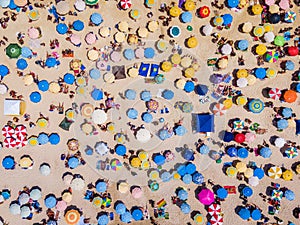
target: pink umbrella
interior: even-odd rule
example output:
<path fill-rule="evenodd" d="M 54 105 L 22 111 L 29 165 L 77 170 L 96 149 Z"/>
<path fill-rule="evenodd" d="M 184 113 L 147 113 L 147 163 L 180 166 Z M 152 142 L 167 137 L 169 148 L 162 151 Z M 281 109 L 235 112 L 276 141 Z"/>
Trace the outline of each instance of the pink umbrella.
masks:
<path fill-rule="evenodd" d="M 269 6 L 274 5 L 275 4 L 275 0 L 265 0 L 265 4 Z"/>
<path fill-rule="evenodd" d="M 2 129 L 2 135 L 5 137 L 10 137 L 15 133 L 14 128 L 8 125 L 5 125 Z"/>
<path fill-rule="evenodd" d="M 121 54 L 119 52 L 115 51 L 113 51 L 110 56 L 110 57 L 113 62 L 117 62 L 121 61 Z"/>
<path fill-rule="evenodd" d="M 32 27 L 28 29 L 28 34 L 29 38 L 34 39 L 35 39 L 39 38 L 40 34 L 39 30 L 36 28 Z"/>
<path fill-rule="evenodd" d="M 4 147 L 9 148 L 14 148 L 16 146 L 16 142 L 14 138 L 10 137 L 8 137 L 4 139 L 3 144 L 4 142 Z"/>
<path fill-rule="evenodd" d="M 245 141 L 249 143 L 254 141 L 256 139 L 256 135 L 253 133 L 246 133 L 245 136 Z"/>
<path fill-rule="evenodd" d="M 215 201 L 213 192 L 211 190 L 204 188 L 206 189 L 202 189 L 200 193 L 198 194 L 198 198 L 201 203 L 205 205 L 209 205 L 213 203 Z"/>
<path fill-rule="evenodd" d="M 143 193 L 140 187 L 134 187 L 136 188 L 132 189 L 131 193 L 133 198 L 137 198 L 135 199 L 142 197 Z"/>
<path fill-rule="evenodd" d="M 19 136 L 16 140 L 16 146 L 14 146 L 18 148 L 26 146 L 28 142 L 26 137 L 24 135 L 23 137 Z"/>
<path fill-rule="evenodd" d="M 75 45 L 76 46 L 81 44 L 81 40 L 79 35 L 73 34 L 70 36 L 70 39 L 71 43 Z"/>
<path fill-rule="evenodd" d="M 17 127 L 16 125 L 15 131 L 15 135 L 18 137 L 26 137 L 27 133 L 27 130 L 25 126 L 23 125 L 18 125 Z"/>
<path fill-rule="evenodd" d="M 284 10 L 286 10 L 290 8 L 289 0 L 281 0 L 279 4 L 280 8 Z"/>
<path fill-rule="evenodd" d="M 140 59 L 144 57 L 144 49 L 139 47 L 139 49 L 138 47 L 135 51 L 135 54 L 136 58 Z"/>
<path fill-rule="evenodd" d="M 61 212 L 65 210 L 67 207 L 67 203 L 65 201 L 61 200 L 62 201 L 58 201 L 56 205 L 56 209 Z"/>
<path fill-rule="evenodd" d="M 95 43 L 97 39 L 96 35 L 92 32 L 90 32 L 85 36 L 85 40 L 88 45 L 91 45 Z"/>

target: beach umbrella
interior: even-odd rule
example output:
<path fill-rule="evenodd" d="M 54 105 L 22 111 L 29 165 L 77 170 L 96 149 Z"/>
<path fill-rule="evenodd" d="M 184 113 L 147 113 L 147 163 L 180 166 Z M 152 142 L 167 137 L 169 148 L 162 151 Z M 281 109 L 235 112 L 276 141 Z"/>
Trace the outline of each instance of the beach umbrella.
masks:
<path fill-rule="evenodd" d="M 233 140 L 234 140 L 234 136 L 233 133 L 226 131 L 225 131 L 223 139 L 224 142 L 229 142 Z"/>
<path fill-rule="evenodd" d="M 280 89 L 276 88 L 272 88 L 268 91 L 270 92 L 268 93 L 270 98 L 274 99 L 275 100 L 279 100 L 281 96 L 281 94 L 282 94 Z"/>
<path fill-rule="evenodd" d="M 275 69 L 269 68 L 268 68 L 266 72 L 266 76 L 269 78 L 273 78 L 277 76 L 277 71 Z M 276 60 L 276 55 L 275 58 Z"/>
<path fill-rule="evenodd" d="M 141 198 L 143 194 L 143 192 L 141 188 L 137 186 L 138 187 L 133 188 L 131 191 L 132 197 L 136 199 Z"/>
<path fill-rule="evenodd" d="M 16 63 L 17 68 L 21 70 L 23 70 L 27 68 L 28 66 L 27 61 L 25 59 L 21 58 L 22 59 L 18 59 Z"/>
<path fill-rule="evenodd" d="M 6 51 L 6 55 L 10 58 L 18 58 L 21 54 L 21 48 L 18 44 L 14 43 L 12 43 L 8 45 L 5 50 Z"/>
<path fill-rule="evenodd" d="M 274 40 L 274 44 L 277 46 L 283 46 L 285 42 L 284 37 L 282 36 L 277 35 Z"/>
<path fill-rule="evenodd" d="M 28 193 L 24 192 L 22 193 L 18 196 L 18 200 L 21 206 L 22 205 L 26 204 L 30 201 L 30 197 Z"/>
<path fill-rule="evenodd" d="M 249 143 L 253 142 L 256 138 L 256 135 L 253 133 L 246 133 L 245 136 L 245 141 Z"/>
<path fill-rule="evenodd" d="M 57 199 L 56 198 L 53 194 L 50 194 L 46 196 L 44 200 L 44 203 L 47 208 L 53 208 L 55 207 L 57 203 Z"/>
<path fill-rule="evenodd" d="M 228 194 L 228 191 L 224 188 L 219 188 L 216 192 L 217 196 L 221 199 L 223 199 L 227 198 Z"/>
<path fill-rule="evenodd" d="M 264 27 L 262 26 L 256 26 L 253 31 L 253 34 L 257 37 L 262 37 L 264 35 L 265 31 Z"/>
<path fill-rule="evenodd" d="M 226 45 L 223 45 L 221 49 L 221 53 L 224 55 L 230 55 L 232 51 L 232 47 L 228 44 L 224 44 Z"/>
<path fill-rule="evenodd" d="M 150 32 L 155 32 L 159 27 L 159 23 L 157 21 L 151 20 L 153 21 L 150 21 L 147 23 L 147 27 Z"/>
<path fill-rule="evenodd" d="M 192 0 L 186 0 L 183 6 L 185 7 L 183 8 L 187 11 L 191 11 L 195 9 L 196 7 L 196 5 L 194 1 Z"/>
<path fill-rule="evenodd" d="M 295 195 L 293 191 L 291 190 L 287 190 L 284 192 L 284 196 L 285 196 L 287 200 L 292 201 L 295 199 Z"/>
<path fill-rule="evenodd" d="M 101 89 L 94 88 L 92 92 L 91 91 L 91 96 L 94 100 L 98 101 L 103 99 L 103 91 L 99 90 Z"/>
<path fill-rule="evenodd" d="M 105 192 L 107 189 L 107 183 L 104 181 L 99 180 L 99 181 L 96 182 L 96 186 L 94 187 L 96 187 L 96 191 L 99 192 Z"/>
<path fill-rule="evenodd" d="M 212 111 L 213 111 L 214 115 L 219 116 L 225 115 L 227 109 L 226 108 L 223 104 L 219 103 L 218 103 L 216 104 L 215 104 Z"/>
<path fill-rule="evenodd" d="M 181 30 L 180 27 L 176 26 L 172 26 L 169 30 L 169 32 L 170 36 L 174 38 L 177 37 L 181 34 Z"/>
<path fill-rule="evenodd" d="M 245 33 L 250 33 L 252 30 L 253 26 L 251 22 L 247 22 L 243 24 L 242 27 L 242 31 Z"/>
<path fill-rule="evenodd" d="M 70 186 L 73 190 L 77 190 L 80 191 L 85 187 L 85 183 L 83 179 L 79 177 L 78 178 L 74 178 L 71 182 Z"/>
<path fill-rule="evenodd" d="M 235 177 L 237 173 L 237 169 L 235 167 L 231 166 L 226 169 L 226 174 L 230 177 Z"/>
<path fill-rule="evenodd" d="M 188 23 L 192 21 L 192 14 L 189 12 L 183 12 L 180 16 L 181 21 L 184 23 Z"/>
<path fill-rule="evenodd" d="M 240 2 L 240 0 L 227 0 L 226 2 L 228 7 L 230 8 L 234 8 L 238 7 L 238 6 Z"/>
<path fill-rule="evenodd" d="M 136 91 L 132 89 L 128 89 L 125 91 L 125 95 L 126 99 L 131 100 L 135 100 L 136 96 Z"/>
<path fill-rule="evenodd" d="M 21 157 L 19 162 L 19 166 L 24 169 L 27 169 L 33 165 L 33 161 L 31 157 L 27 155 L 27 156 L 25 155 Z"/>
<path fill-rule="evenodd" d="M 197 12 L 198 14 L 201 18 L 205 18 L 209 16 L 210 14 L 210 8 L 207 6 L 203 6 L 199 8 Z"/>
<path fill-rule="evenodd" d="M 40 38 L 41 35 L 40 30 L 34 27 L 32 27 L 28 29 L 28 35 L 30 39 L 36 39 Z"/>
<path fill-rule="evenodd" d="M 285 118 L 289 118 L 292 117 L 293 112 L 291 108 L 286 107 L 284 108 L 283 108 L 282 112 L 281 112 L 283 117 Z"/>
<path fill-rule="evenodd" d="M 150 8 L 154 6 L 156 2 L 156 0 L 145 0 L 144 3 L 148 8 Z"/>
<path fill-rule="evenodd" d="M 152 170 L 149 174 L 149 178 L 152 180 L 157 180 L 159 177 L 159 172 L 156 170 Z"/>
<path fill-rule="evenodd" d="M 40 133 L 37 138 L 37 142 L 38 140 L 39 145 L 43 145 L 48 143 L 49 139 L 48 135 L 44 133 Z"/>
<path fill-rule="evenodd" d="M 239 216 L 244 220 L 248 220 L 250 217 L 250 211 L 246 208 L 241 208 L 238 213 Z"/>
<path fill-rule="evenodd" d="M 0 64 L 0 76 L 3 77 L 9 74 L 9 70 L 7 66 L 2 64 L 1 66 Z"/>
<path fill-rule="evenodd" d="M 107 116 L 107 115 L 104 110 L 98 109 L 97 109 L 93 111 L 92 115 L 92 119 L 95 124 L 102 124 L 106 122 L 108 117 Z"/>
<path fill-rule="evenodd" d="M 254 15 L 258 15 L 262 13 L 263 9 L 263 8 L 260 4 L 256 4 L 252 6 L 252 11 Z"/>
<path fill-rule="evenodd" d="M 121 215 L 125 213 L 126 211 L 126 206 L 122 203 L 120 202 L 115 206 L 115 210 L 118 215 Z"/>
<path fill-rule="evenodd" d="M 49 90 L 49 84 L 47 80 L 42 80 L 38 82 L 38 87 L 40 91 L 45 92 Z"/>
<path fill-rule="evenodd" d="M 80 215 L 79 211 L 75 209 L 70 209 L 72 210 L 68 210 L 65 214 L 64 217 L 67 224 L 69 225 L 73 225 L 78 223 L 80 219 Z"/>
<path fill-rule="evenodd" d="M 56 31 L 59 32 L 57 33 L 62 35 L 67 33 L 68 31 L 68 26 L 64 23 L 58 23 L 56 26 Z"/>
<path fill-rule="evenodd" d="M 164 156 L 160 154 L 155 154 L 153 158 L 154 163 L 159 166 L 159 165 L 163 165 L 166 161 L 166 160 L 165 156 Z"/>
<path fill-rule="evenodd" d="M 126 146 L 125 146 L 121 144 L 117 144 L 115 148 L 115 151 L 117 155 L 124 156 L 126 153 Z"/>
<path fill-rule="evenodd" d="M 75 82 L 75 78 L 73 74 L 67 73 L 64 75 L 64 81 L 66 84 L 70 84 L 71 85 Z"/>
<path fill-rule="evenodd" d="M 275 142 L 274 143 L 276 147 L 282 148 L 286 143 L 285 139 L 283 138 L 276 138 Z"/>
<path fill-rule="evenodd" d="M 214 203 L 210 205 L 209 204 L 208 210 L 208 214 L 210 214 L 212 216 L 216 215 L 220 215 L 221 211 L 221 206 L 218 204 Z"/>
<path fill-rule="evenodd" d="M 277 190 L 275 188 L 272 192 L 271 199 L 272 199 L 276 201 L 281 201 L 281 200 L 283 196 L 283 192 L 281 190 Z"/>
<path fill-rule="evenodd" d="M 139 221 L 143 219 L 143 213 L 141 209 L 137 208 L 136 208 L 132 210 L 131 213 L 132 218 L 136 221 Z"/>
<path fill-rule="evenodd" d="M 260 179 L 262 179 L 264 176 L 264 170 L 260 168 L 256 168 L 255 170 L 254 168 L 253 175 L 254 176 L 255 176 L 259 178 Z"/>
<path fill-rule="evenodd" d="M 133 49 L 125 49 L 123 53 L 123 54 L 125 58 L 125 59 L 130 60 L 134 59 L 135 58 L 135 54 Z"/>
<path fill-rule="evenodd" d="M 267 47 L 263 44 L 259 44 L 256 48 L 256 52 L 257 54 L 262 56 L 263 55 L 267 52 Z"/>
<path fill-rule="evenodd" d="M 194 151 L 191 149 L 186 149 L 183 153 L 183 155 L 182 155 L 184 159 L 190 161 L 194 159 Z"/>
<path fill-rule="evenodd" d="M 186 169 L 186 173 L 189 174 L 194 174 L 196 172 L 196 168 L 195 164 L 191 163 L 187 163 L 189 164 L 186 164 L 185 169 Z"/>
<path fill-rule="evenodd" d="M 200 146 L 199 150 L 200 154 L 204 154 L 204 155 L 208 154 L 210 150 L 208 146 L 204 144 Z"/>
<path fill-rule="evenodd" d="M 249 45 L 249 44 L 248 40 L 240 40 L 238 43 L 238 49 L 243 51 L 246 50 L 247 50 L 247 49 Z"/>
<path fill-rule="evenodd" d="M 251 100 L 248 104 L 249 110 L 254 113 L 259 113 L 263 111 L 264 107 L 264 103 L 259 99 L 255 99 Z"/>
<path fill-rule="evenodd" d="M 287 60 L 285 64 L 285 68 L 286 70 L 290 70 L 290 71 L 294 70 L 295 66 L 294 62 L 290 61 L 292 60 Z"/>
<path fill-rule="evenodd" d="M 161 140 L 165 140 L 171 137 L 171 136 L 168 130 L 166 129 L 160 129 L 158 133 L 158 135 Z"/>
<path fill-rule="evenodd" d="M 20 209 L 21 213 L 20 211 L 20 214 L 22 218 L 26 218 L 30 216 L 31 212 L 30 208 L 29 207 L 25 205 L 26 206 L 22 206 Z"/>
<path fill-rule="evenodd" d="M 45 64 L 48 68 L 55 67 L 57 62 L 55 58 L 53 57 L 48 57 L 45 62 Z"/>
<path fill-rule="evenodd" d="M 284 21 L 288 23 L 293 23 L 296 19 L 296 13 L 291 11 L 285 13 Z"/>
<path fill-rule="evenodd" d="M 75 20 L 72 25 L 73 29 L 76 31 L 82 31 L 84 29 L 84 25 L 83 21 L 79 20 Z"/>
<path fill-rule="evenodd" d="M 216 16 L 215 18 L 214 16 L 213 23 L 215 26 L 222 26 L 224 21 L 223 22 L 223 17 L 219 16 Z"/>
<path fill-rule="evenodd" d="M 101 14 L 97 13 L 93 13 L 92 15 L 91 13 L 90 20 L 94 25 L 98 26 L 103 22 L 103 18 L 102 18 Z"/>
<path fill-rule="evenodd" d="M 50 166 L 47 164 L 42 164 L 39 169 L 40 173 L 44 176 L 48 176 L 50 174 L 51 170 Z"/>
<path fill-rule="evenodd" d="M 102 156 L 108 153 L 109 151 L 109 149 L 106 143 L 102 141 L 98 142 L 95 144 L 95 150 L 98 154 Z"/>
<path fill-rule="evenodd" d="M 142 91 L 140 95 L 141 100 L 146 101 L 146 102 L 151 100 L 152 96 L 150 91 Z"/>
<path fill-rule="evenodd" d="M 203 215 L 198 213 L 198 214 L 195 215 L 193 219 L 196 224 L 204 224 L 204 216 Z"/>
<path fill-rule="evenodd" d="M 15 132 L 15 130 L 12 126 L 6 125 L 2 128 L 2 135 L 7 138 L 13 136 Z"/>
<path fill-rule="evenodd" d="M 209 24 L 208 24 L 204 26 L 203 25 L 202 31 L 205 36 L 207 36 L 211 35 L 212 31 L 213 31 L 213 27 Z"/>
<path fill-rule="evenodd" d="M 192 36 L 188 38 L 186 42 L 188 48 L 193 48 L 197 47 L 198 43 L 198 39 L 194 36 Z"/>
<path fill-rule="evenodd" d="M 290 7 L 290 2 L 286 0 L 281 0 L 279 3 L 280 8 L 284 10 L 288 10 Z"/>
<path fill-rule="evenodd" d="M 247 178 L 253 177 L 253 169 L 251 168 L 247 168 L 245 172 L 244 171 L 244 176 Z"/>
<path fill-rule="evenodd" d="M 20 205 L 16 203 L 12 203 L 11 205 L 10 203 L 9 209 L 11 214 L 13 215 L 17 215 L 21 213 L 20 206 Z"/>
<path fill-rule="evenodd" d="M 67 208 L 67 203 L 65 201 L 61 200 L 57 202 L 56 207 L 55 207 L 57 211 L 62 212 Z"/>
<path fill-rule="evenodd" d="M 236 157 L 237 155 L 237 148 L 233 147 L 229 147 L 226 152 L 230 157 Z"/>
<path fill-rule="evenodd" d="M 177 194 L 177 195 L 179 199 L 184 201 L 188 199 L 188 192 L 186 190 L 182 189 L 180 189 Z"/>
<path fill-rule="evenodd" d="M 297 174 L 300 174 L 300 164 L 297 165 L 295 170 Z"/>
<path fill-rule="evenodd" d="M 85 39 L 85 40 L 88 45 L 92 45 L 93 44 L 97 41 L 97 36 L 92 32 L 90 32 L 86 34 Z M 91 52 L 90 54 L 91 49 L 88 54 L 89 57 L 90 55 L 89 59 L 91 60 L 97 57 L 91 57 Z M 98 54 L 94 54 L 97 55 L 98 57 Z"/>
<path fill-rule="evenodd" d="M 10 0 L 2 0 L 1 2 L 0 0 L 0 5 L 2 8 L 6 8 L 9 7 L 10 3 Z"/>
<path fill-rule="evenodd" d="M 123 165 L 118 159 L 113 159 L 110 164 L 112 170 L 117 171 L 121 169 Z"/>
<path fill-rule="evenodd" d="M 296 158 L 294 157 L 298 156 L 298 152 L 296 148 L 292 147 L 290 147 L 285 150 L 285 154 L 287 157 L 288 158 Z"/>
<path fill-rule="evenodd" d="M 147 113 L 143 113 L 142 116 L 142 120 L 147 123 L 148 123 L 152 122 L 153 118 L 153 116 L 149 113 L 145 112 Z"/>
<path fill-rule="evenodd" d="M 237 74 L 237 78 L 244 78 L 248 77 L 248 71 L 245 69 L 240 69 L 238 70 L 236 76 Z"/>
<path fill-rule="evenodd" d="M 188 204 L 184 202 L 184 203 L 181 204 L 180 208 L 183 213 L 186 214 L 190 213 L 191 207 L 190 209 L 190 205 L 188 205 Z"/>
<path fill-rule="evenodd" d="M 121 0 L 120 3 L 119 2 L 121 8 L 125 10 L 130 8 L 132 5 L 132 4 L 131 0 Z"/>
<path fill-rule="evenodd" d="M 268 170 L 268 176 L 273 179 L 279 179 L 281 177 L 282 173 L 282 171 L 280 167 L 274 166 L 272 167 Z"/>
<path fill-rule="evenodd" d="M 293 172 L 290 170 L 286 170 L 282 173 L 282 177 L 285 181 L 289 181 L 293 179 Z"/>
<path fill-rule="evenodd" d="M 289 46 L 288 48 L 288 52 L 289 56 L 297 56 L 299 53 L 299 49 L 295 46 Z"/>
<path fill-rule="evenodd" d="M 233 20 L 233 18 L 231 14 L 225 14 L 221 17 L 223 17 L 223 25 L 226 26 L 231 24 Z"/>
<path fill-rule="evenodd" d="M 253 193 L 253 190 L 249 187 L 247 186 L 242 189 L 242 194 L 246 197 L 251 197 Z"/>
<path fill-rule="evenodd" d="M 125 138 L 126 139 L 124 134 L 122 133 L 118 133 L 114 136 L 114 140 L 119 144 L 123 144 L 125 142 Z"/>
<path fill-rule="evenodd" d="M 209 205 L 213 203 L 215 199 L 214 200 L 214 196 L 213 192 L 208 189 L 204 188 L 205 189 L 202 189 L 198 195 L 198 198 L 201 203 L 205 205 Z"/>
<path fill-rule="evenodd" d="M 181 125 L 180 126 L 176 126 L 174 129 L 175 135 L 182 136 L 187 133 L 187 131 L 185 127 Z"/>
<path fill-rule="evenodd" d="M 39 200 L 42 196 L 42 194 L 40 188 L 33 188 L 32 190 L 31 188 L 30 194 L 30 198 L 35 201 Z"/>
<path fill-rule="evenodd" d="M 247 165 L 243 162 L 238 162 L 235 167 L 236 167 L 237 171 L 241 173 L 244 173 L 247 169 Z"/>
<path fill-rule="evenodd" d="M 16 147 L 16 142 L 15 138 L 11 137 L 6 137 L 8 138 L 5 138 L 3 142 L 3 146 L 7 148 L 12 148 Z"/>
<path fill-rule="evenodd" d="M 130 223 L 132 219 L 132 216 L 130 212 L 126 211 L 126 212 L 120 215 L 120 218 L 122 222 L 126 223 Z"/>
<path fill-rule="evenodd" d="M 196 184 L 202 184 L 204 181 L 204 177 L 201 173 L 197 172 L 195 172 L 192 176 L 192 181 Z"/>
<path fill-rule="evenodd" d="M 275 37 L 274 33 L 272 32 L 266 32 L 264 35 L 264 40 L 269 43 L 273 42 Z"/>
<path fill-rule="evenodd" d="M 79 161 L 77 157 L 72 156 L 72 158 L 71 156 L 68 160 L 68 165 L 70 169 L 74 169 L 78 167 L 79 163 Z"/>
<path fill-rule="evenodd" d="M 247 149 L 245 148 L 239 148 L 237 152 L 237 156 L 240 158 L 244 158 L 243 159 L 248 157 L 248 153 L 249 154 Z"/>
<path fill-rule="evenodd" d="M 168 89 L 165 89 L 162 93 L 162 97 L 166 99 L 166 100 L 170 100 L 173 99 L 174 95 L 174 92 Z"/>
<path fill-rule="evenodd" d="M 242 88 L 247 86 L 248 84 L 248 80 L 245 78 L 239 78 L 237 81 L 237 86 Z"/>
<path fill-rule="evenodd" d="M 165 40 L 161 39 L 156 42 L 156 47 L 159 51 L 163 52 L 167 50 L 168 46 L 168 44 Z"/>
<path fill-rule="evenodd" d="M 243 143 L 245 140 L 245 135 L 242 133 L 237 133 L 234 138 L 234 140 L 238 143 Z"/>
<path fill-rule="evenodd" d="M 80 46 L 81 42 L 81 37 L 79 35 L 75 34 L 71 34 L 70 38 L 70 42 L 74 45 L 76 46 Z"/>
<path fill-rule="evenodd" d="M 171 8 L 169 11 L 169 15 L 173 17 L 178 17 L 181 13 L 181 9 L 176 5 L 172 7 Z"/>
<path fill-rule="evenodd" d="M 286 129 L 288 126 L 288 121 L 285 119 L 281 119 L 277 121 L 277 128 L 281 130 Z"/>
<path fill-rule="evenodd" d="M 149 47 L 147 48 L 145 48 L 144 53 L 144 57 L 147 59 L 152 59 L 155 55 L 155 50 L 153 48 Z"/>
<path fill-rule="evenodd" d="M 136 109 L 132 108 L 131 108 L 127 110 L 127 114 L 128 118 L 133 119 L 137 119 L 138 113 L 138 111 Z"/>
<path fill-rule="evenodd" d="M 137 9 L 132 9 L 129 14 L 131 18 L 135 20 L 139 18 L 140 16 L 140 11 Z"/>
<path fill-rule="evenodd" d="M 216 214 L 212 216 L 210 220 L 210 223 L 213 225 L 223 225 L 223 216 L 220 215 L 222 214 L 217 214 L 216 216 Z"/>
<path fill-rule="evenodd" d="M 130 161 L 130 165 L 135 168 L 139 168 L 141 165 L 141 160 L 137 157 L 133 157 Z"/>
<path fill-rule="evenodd" d="M 86 8 L 86 3 L 82 0 L 76 0 L 74 4 L 74 8 L 78 11 L 81 12 L 85 10 Z"/>
<path fill-rule="evenodd" d="M 264 158 L 270 158 L 272 154 L 272 153 L 271 149 L 267 147 L 264 147 L 260 149 L 260 155 Z"/>
<path fill-rule="evenodd" d="M 92 79 L 97 80 L 99 79 L 101 75 L 100 70 L 96 69 L 97 68 L 93 68 L 89 71 L 89 75 Z"/>
<path fill-rule="evenodd" d="M 95 5 L 100 1 L 98 0 L 85 0 L 83 1 L 87 4 L 85 5 L 91 5 L 91 6 Z"/>

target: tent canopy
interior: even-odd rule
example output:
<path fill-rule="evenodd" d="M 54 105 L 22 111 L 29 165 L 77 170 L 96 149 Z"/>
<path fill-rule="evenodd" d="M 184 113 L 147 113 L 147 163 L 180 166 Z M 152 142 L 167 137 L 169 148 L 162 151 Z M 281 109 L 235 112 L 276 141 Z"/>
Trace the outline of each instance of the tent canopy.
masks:
<path fill-rule="evenodd" d="M 23 114 L 24 112 L 25 104 L 26 103 L 20 100 L 12 99 L 5 99 L 4 102 L 4 115 L 19 116 Z"/>
<path fill-rule="evenodd" d="M 214 132 L 214 115 L 210 114 L 196 114 L 196 131 L 199 132 Z"/>

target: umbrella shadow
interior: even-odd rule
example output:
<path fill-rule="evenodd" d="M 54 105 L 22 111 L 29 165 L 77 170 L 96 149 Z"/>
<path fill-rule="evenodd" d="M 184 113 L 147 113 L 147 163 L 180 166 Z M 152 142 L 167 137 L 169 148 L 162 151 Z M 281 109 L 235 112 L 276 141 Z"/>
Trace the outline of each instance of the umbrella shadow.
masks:
<path fill-rule="evenodd" d="M 80 216 L 83 214 L 81 210 L 76 206 L 74 205 L 70 205 L 69 207 L 68 205 L 64 212 L 64 216 L 68 211 L 72 210 L 75 210 L 79 212 Z"/>
<path fill-rule="evenodd" d="M 271 196 L 273 192 L 273 190 L 274 190 L 276 189 L 270 186 L 269 185 L 266 189 L 265 195 L 266 193 L 267 196 Z"/>
<path fill-rule="evenodd" d="M 117 205 L 120 204 L 124 204 L 123 201 L 119 200 L 118 200 L 114 203 L 114 207 L 115 209 Z"/>
<path fill-rule="evenodd" d="M 238 184 L 238 192 L 242 193 L 242 190 L 246 187 L 248 186 L 244 184 L 240 184 L 239 186 Z"/>
<path fill-rule="evenodd" d="M 70 172 L 65 172 L 66 173 L 63 173 L 62 178 L 63 180 L 66 176 L 70 175 L 72 176 L 74 175 Z M 46 164 L 47 163 L 43 164 L 46 165 Z"/>
<path fill-rule="evenodd" d="M 239 211 L 243 208 L 245 207 L 242 206 L 238 206 L 235 208 L 235 212 L 238 216 L 239 215 Z"/>
<path fill-rule="evenodd" d="M 262 89 L 262 93 L 263 97 L 268 98 L 270 98 L 268 93 L 270 93 L 268 92 L 272 89 L 268 87 L 267 87 Z"/>
<path fill-rule="evenodd" d="M 42 191 L 41 187 L 37 186 L 32 186 L 30 190 L 30 192 L 33 190 L 38 189 L 36 190 Z M 2 191 L 3 191 L 3 190 L 2 189 Z"/>
<path fill-rule="evenodd" d="M 108 212 L 105 212 L 104 211 L 97 213 L 96 219 L 97 218 L 98 219 L 100 217 L 104 215 L 108 216 Z"/>
<path fill-rule="evenodd" d="M 270 143 L 275 146 L 275 141 L 278 137 L 279 139 L 279 136 L 276 136 L 274 135 L 270 137 L 269 140 Z"/>
<path fill-rule="evenodd" d="M 204 25 L 200 27 L 199 31 L 202 36 L 206 36 L 203 31 L 203 30 L 205 26 L 206 25 Z"/>
<path fill-rule="evenodd" d="M 195 195 L 194 195 L 197 200 L 199 199 L 198 196 L 201 191 L 206 188 L 206 184 L 204 182 L 203 184 L 197 187 L 194 192 Z"/>
<path fill-rule="evenodd" d="M 291 89 L 295 91 L 297 91 L 297 84 L 300 84 L 297 82 L 293 82 L 292 84 L 291 82 L 290 89 Z"/>
<path fill-rule="evenodd" d="M 194 218 L 197 214 L 201 214 L 201 212 L 197 210 L 193 210 L 190 214 L 190 218 L 193 219 L 194 219 Z"/>
<path fill-rule="evenodd" d="M 296 172 L 296 168 L 299 164 L 300 166 L 300 162 L 299 161 L 294 163 L 293 163 L 291 167 L 291 169 L 295 172 Z"/>
<path fill-rule="evenodd" d="M 265 167 L 264 165 L 263 169 L 266 175 L 268 174 L 268 170 L 275 165 L 271 164 L 270 162 L 269 164 L 265 164 Z"/>
<path fill-rule="evenodd" d="M 135 188 L 141 188 L 141 187 L 137 185 L 134 185 L 130 187 L 130 190 L 131 194 L 134 189 Z"/>

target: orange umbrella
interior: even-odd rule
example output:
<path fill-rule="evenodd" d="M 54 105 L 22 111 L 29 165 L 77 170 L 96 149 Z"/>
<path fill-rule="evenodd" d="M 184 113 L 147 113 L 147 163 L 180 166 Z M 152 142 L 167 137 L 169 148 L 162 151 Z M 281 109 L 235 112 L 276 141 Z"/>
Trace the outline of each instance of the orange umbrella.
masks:
<path fill-rule="evenodd" d="M 283 97 L 285 102 L 292 103 L 296 101 L 297 99 L 297 93 L 293 90 L 288 90 L 284 93 Z"/>
<path fill-rule="evenodd" d="M 68 210 L 70 211 L 66 212 L 65 217 L 66 223 L 69 225 L 74 225 L 78 223 L 80 219 L 80 214 L 77 210 L 71 209 L 73 210 Z"/>

